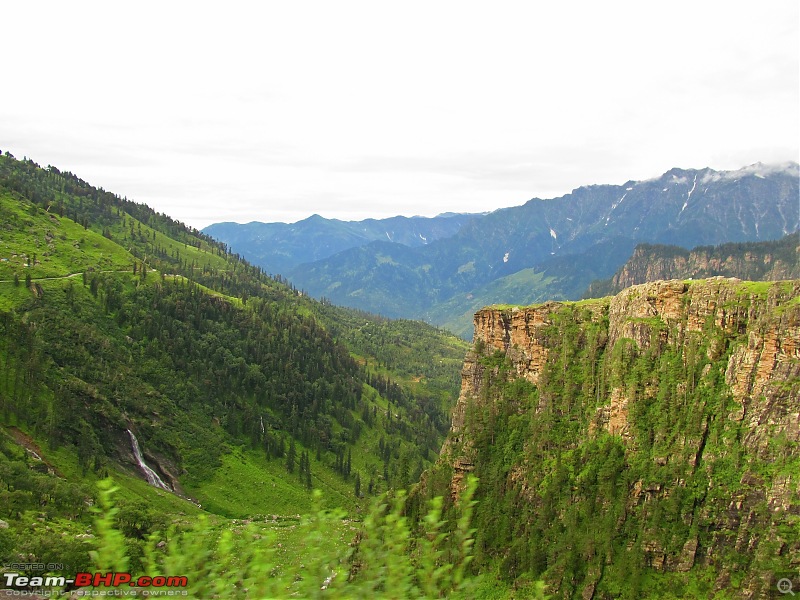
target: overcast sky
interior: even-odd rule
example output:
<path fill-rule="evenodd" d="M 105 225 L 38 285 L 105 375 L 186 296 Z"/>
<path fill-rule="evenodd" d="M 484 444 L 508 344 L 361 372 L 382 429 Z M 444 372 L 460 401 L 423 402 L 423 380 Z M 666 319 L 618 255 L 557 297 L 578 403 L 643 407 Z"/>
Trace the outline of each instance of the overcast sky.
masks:
<path fill-rule="evenodd" d="M 300 1 L 262 2 L 104 2 L 14 2 L 3 5 L 0 149 L 72 172 L 95 185 L 142 202 L 198 228 L 220 221 L 296 221 L 314 213 L 341 219 L 484 211 L 562 195 L 581 185 L 652 178 L 673 167 L 735 169 L 757 162 L 797 161 L 800 151 L 800 4 L 797 0 L 574 2 Z"/>

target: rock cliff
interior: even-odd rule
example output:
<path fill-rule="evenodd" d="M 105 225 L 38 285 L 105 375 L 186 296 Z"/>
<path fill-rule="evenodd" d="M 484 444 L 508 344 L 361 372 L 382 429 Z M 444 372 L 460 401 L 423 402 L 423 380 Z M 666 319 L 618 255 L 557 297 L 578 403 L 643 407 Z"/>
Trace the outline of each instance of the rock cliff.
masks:
<path fill-rule="evenodd" d="M 593 283 L 586 295 L 591 297 L 617 293 L 628 287 L 652 281 L 673 279 L 704 278 L 715 276 L 734 277 L 747 280 L 774 281 L 800 278 L 800 233 L 794 233 L 774 241 L 723 244 L 719 246 L 704 246 L 688 250 L 675 246 L 643 244 L 636 247 L 632 256 L 610 280 Z"/>
<path fill-rule="evenodd" d="M 439 463 L 424 481 L 430 493 L 459 494 L 466 472 L 478 474 L 478 562 L 484 566 L 497 564 L 508 578 L 543 577 L 557 597 L 609 598 L 630 593 L 658 595 L 658 591 L 699 596 L 765 597 L 774 592 L 776 581 L 800 568 L 800 280 L 760 283 L 718 277 L 699 281 L 659 281 L 631 287 L 610 298 L 524 307 L 486 308 L 475 314 L 475 343 L 464 363 L 461 392 Z"/>

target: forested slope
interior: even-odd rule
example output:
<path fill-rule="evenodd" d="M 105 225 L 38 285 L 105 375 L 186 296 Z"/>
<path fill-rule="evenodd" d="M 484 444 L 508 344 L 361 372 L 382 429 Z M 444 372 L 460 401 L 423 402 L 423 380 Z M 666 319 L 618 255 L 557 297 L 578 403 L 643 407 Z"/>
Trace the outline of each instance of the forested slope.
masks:
<path fill-rule="evenodd" d="M 92 501 L 95 480 L 110 474 L 124 483 L 129 505 L 138 507 L 147 525 L 136 535 L 143 536 L 168 515 L 197 509 L 178 498 L 187 495 L 211 512 L 231 516 L 304 513 L 312 508 L 311 488 L 323 489 L 326 503 L 354 510 L 362 497 L 409 485 L 435 456 L 447 429 L 464 344 L 454 337 L 419 323 L 395 324 L 376 317 L 315 302 L 231 253 L 220 243 L 149 208 L 94 187 L 75 176 L 6 155 L 0 157 L 0 410 L 4 427 L 4 468 L 17 474 L 7 479 L 0 514 L 12 526 L 0 535 L 4 560 L 26 543 L 37 558 L 59 562 L 56 550 L 32 545 L 21 516 L 47 503 L 54 519 L 70 515 L 60 505 L 61 492 L 41 492 L 48 487 Z M 146 461 L 176 494 L 156 493 L 142 482 L 128 429 L 136 435 Z M 365 338 L 365 327 L 376 338 L 397 340 L 399 350 L 391 351 Z M 404 353 L 402 345 L 417 337 L 431 342 Z M 49 482 L 43 488 L 34 481 L 40 476 Z"/>

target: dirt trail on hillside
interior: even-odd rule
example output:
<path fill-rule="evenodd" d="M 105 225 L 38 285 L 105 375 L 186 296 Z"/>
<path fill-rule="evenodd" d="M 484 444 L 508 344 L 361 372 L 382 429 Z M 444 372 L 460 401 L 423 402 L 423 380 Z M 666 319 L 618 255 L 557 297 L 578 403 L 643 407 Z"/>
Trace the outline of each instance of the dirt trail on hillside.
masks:
<path fill-rule="evenodd" d="M 30 436 L 12 425 L 4 428 L 15 441 L 18 444 L 25 448 L 27 452 L 33 456 L 36 459 L 42 462 L 55 474 L 60 477 L 64 476 L 50 463 L 44 459 L 42 450 Z"/>

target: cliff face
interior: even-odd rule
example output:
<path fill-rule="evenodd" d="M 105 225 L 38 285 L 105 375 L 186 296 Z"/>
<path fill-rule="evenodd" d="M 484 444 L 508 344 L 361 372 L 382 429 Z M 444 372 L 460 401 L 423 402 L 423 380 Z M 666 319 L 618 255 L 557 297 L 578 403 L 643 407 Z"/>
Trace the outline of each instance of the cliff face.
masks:
<path fill-rule="evenodd" d="M 776 241 L 744 243 L 729 243 L 714 247 L 699 247 L 690 251 L 679 247 L 647 244 L 637 246 L 630 260 L 608 281 L 594 283 L 587 295 L 604 295 L 608 293 L 616 293 L 628 287 L 652 281 L 673 279 L 704 278 L 715 276 L 734 277 L 747 280 L 769 281 L 786 280 L 800 277 L 800 234 L 794 233 Z"/>
<path fill-rule="evenodd" d="M 461 394 L 454 412 L 452 429 L 436 469 L 449 474 L 449 493 L 456 496 L 468 471 L 479 475 L 478 556 L 486 565 L 498 561 L 509 578 L 542 577 L 557 596 L 590 598 L 684 590 L 687 595 L 710 595 L 727 590 L 735 597 L 767 596 L 777 580 L 800 567 L 800 280 L 762 284 L 714 277 L 703 281 L 662 281 L 630 287 L 612 298 L 578 303 L 480 310 L 475 316 L 475 346 L 464 362 Z"/>

